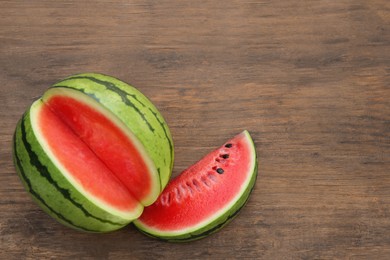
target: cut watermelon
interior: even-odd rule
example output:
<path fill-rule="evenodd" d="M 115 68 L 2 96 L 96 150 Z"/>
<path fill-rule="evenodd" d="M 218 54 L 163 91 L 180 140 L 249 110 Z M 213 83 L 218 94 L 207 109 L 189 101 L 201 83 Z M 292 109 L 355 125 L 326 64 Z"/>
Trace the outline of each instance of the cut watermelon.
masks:
<path fill-rule="evenodd" d="M 140 215 L 144 207 L 153 203 L 157 198 L 169 179 L 173 163 L 173 146 L 169 129 L 156 107 L 140 92 L 131 86 L 117 79 L 105 75 L 89 73 L 71 76 L 48 89 L 41 98 L 34 102 L 19 121 L 14 134 L 14 162 L 18 173 L 24 185 L 33 198 L 46 212 L 65 225 L 78 229 L 94 232 L 106 232 L 122 228 Z"/>
<path fill-rule="evenodd" d="M 218 230 L 236 215 L 246 202 L 254 186 L 257 175 L 257 160 L 254 144 L 248 132 L 244 131 L 220 147 L 186 170 L 170 182 L 154 204 L 145 208 L 141 217 L 134 221 L 135 226 L 147 235 L 170 241 L 185 241 L 199 239 Z"/>

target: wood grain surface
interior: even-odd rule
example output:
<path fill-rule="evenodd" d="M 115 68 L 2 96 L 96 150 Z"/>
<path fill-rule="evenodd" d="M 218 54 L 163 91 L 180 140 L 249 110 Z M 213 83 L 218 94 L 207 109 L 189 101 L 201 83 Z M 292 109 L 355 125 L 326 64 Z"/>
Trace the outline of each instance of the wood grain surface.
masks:
<path fill-rule="evenodd" d="M 239 1 L 48 1 L 0 1 L 0 259 L 293 259 L 390 259 L 390 2 L 385 0 Z M 86 234 L 62 226 L 43 213 L 24 190 L 13 166 L 11 150 L 11 140 L 16 123 L 28 106 L 52 84 L 71 74 L 93 71 L 113 75 L 134 85 L 151 99 L 161 111 L 171 128 L 175 145 L 174 176 L 216 147 L 244 129 L 249 130 L 256 144 L 259 157 L 259 178 L 249 202 L 234 221 L 213 236 L 191 243 L 177 244 L 162 242 L 146 237 L 131 226 L 109 234 Z"/>

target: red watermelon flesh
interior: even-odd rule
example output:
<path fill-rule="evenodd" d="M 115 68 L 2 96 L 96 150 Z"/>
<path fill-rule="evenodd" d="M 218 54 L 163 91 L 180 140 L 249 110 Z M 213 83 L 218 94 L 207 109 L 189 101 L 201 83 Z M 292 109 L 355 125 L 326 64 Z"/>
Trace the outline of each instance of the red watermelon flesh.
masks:
<path fill-rule="evenodd" d="M 152 188 L 151 171 L 146 162 L 144 157 L 131 139 L 108 117 L 88 104 L 70 96 L 53 95 L 45 101 L 38 113 L 38 121 L 43 136 L 54 155 L 62 166 L 71 174 L 73 179 L 86 191 L 100 200 L 117 209 L 125 211 L 136 210 L 142 201 L 149 196 Z"/>
<path fill-rule="evenodd" d="M 180 235 L 202 226 L 202 222 L 209 223 L 221 215 L 221 211 L 225 210 L 237 202 L 255 173 L 256 157 L 252 141 L 246 131 L 244 131 L 218 149 L 205 156 L 203 159 L 187 169 L 169 183 L 163 192 L 154 204 L 145 208 L 143 213 L 139 219 L 135 222 L 136 226 L 148 233 L 163 237 L 175 234 Z"/>

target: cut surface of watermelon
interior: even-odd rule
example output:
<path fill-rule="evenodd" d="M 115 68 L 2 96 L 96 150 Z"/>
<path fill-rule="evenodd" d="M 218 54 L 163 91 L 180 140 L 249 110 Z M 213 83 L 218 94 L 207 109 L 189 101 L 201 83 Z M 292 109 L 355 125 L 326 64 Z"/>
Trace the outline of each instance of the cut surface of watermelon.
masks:
<path fill-rule="evenodd" d="M 160 191 L 159 177 L 156 169 L 139 142 L 126 128 L 122 126 L 121 122 L 90 98 L 71 90 L 52 89 L 48 91 L 44 96 L 41 102 L 38 101 L 33 114 L 35 119 L 33 126 L 41 136 L 41 142 L 58 166 L 64 169 L 64 174 L 75 186 L 80 188 L 88 197 L 109 210 L 128 211 L 135 211 L 138 216 L 142 211 L 142 205 L 149 205 L 156 199 Z"/>
<path fill-rule="evenodd" d="M 145 208 L 143 214 L 134 223 L 140 230 L 149 235 L 168 240 L 191 240 L 202 237 L 213 231 L 232 218 L 245 203 L 254 185 L 257 174 L 257 163 L 256 154 L 253 142 L 248 132 L 244 131 L 223 145 L 218 149 L 210 153 L 198 162 L 187 169 L 170 182 L 154 204 Z"/>

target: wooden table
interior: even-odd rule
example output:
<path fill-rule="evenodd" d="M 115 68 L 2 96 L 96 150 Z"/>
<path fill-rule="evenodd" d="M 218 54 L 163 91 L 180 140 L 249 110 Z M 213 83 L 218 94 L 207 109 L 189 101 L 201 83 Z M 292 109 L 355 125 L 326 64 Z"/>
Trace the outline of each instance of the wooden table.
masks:
<path fill-rule="evenodd" d="M 390 2 L 383 0 L 361 1 L 344 0 L 336 1 L 122 1 L 0 1 L 0 259 L 229 259 L 238 258 L 255 259 L 390 259 Z M 255 141 L 259 158 L 259 178 L 249 202 L 236 219 L 218 233 L 198 241 L 182 244 L 165 243 L 146 237 L 131 226 L 110 234 L 85 234 L 62 226 L 43 213 L 24 190 L 13 166 L 11 151 L 11 139 L 17 121 L 32 102 L 52 84 L 68 75 L 91 71 L 113 75 L 136 86 L 154 102 L 166 119 L 174 136 L 175 150 L 174 176 L 216 147 L 244 129 L 249 130 Z"/>

